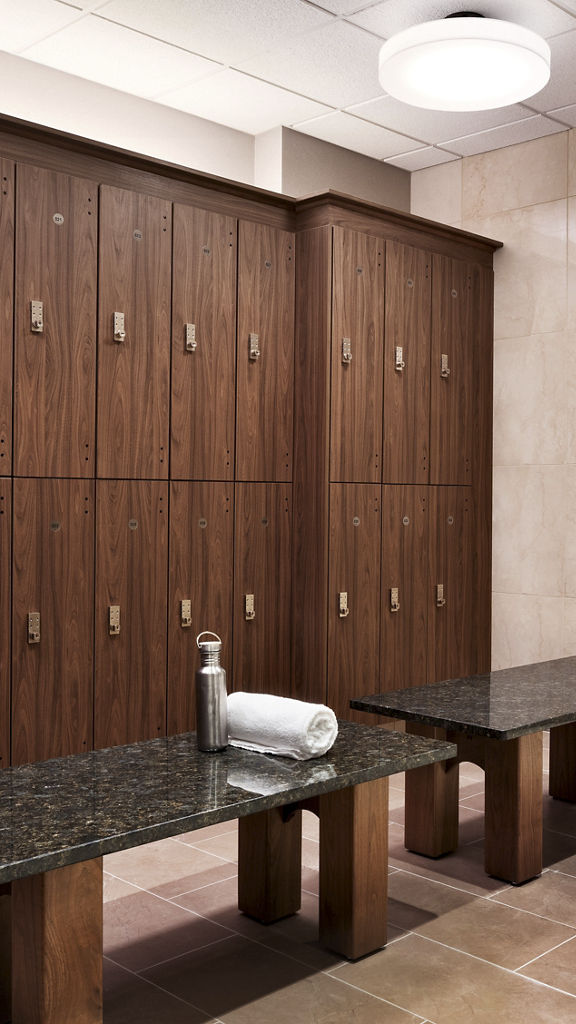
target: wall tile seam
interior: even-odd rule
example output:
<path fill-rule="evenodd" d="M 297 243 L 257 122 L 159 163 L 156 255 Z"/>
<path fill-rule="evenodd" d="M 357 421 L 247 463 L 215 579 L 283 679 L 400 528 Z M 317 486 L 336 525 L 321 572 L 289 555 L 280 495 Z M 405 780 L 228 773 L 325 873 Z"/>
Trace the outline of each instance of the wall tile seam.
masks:
<path fill-rule="evenodd" d="M 495 596 L 526 597 L 558 601 L 564 602 L 566 599 L 571 600 L 576 600 L 576 598 L 570 598 L 564 593 L 543 593 L 538 591 L 514 590 L 492 589 L 491 594 Z"/>
<path fill-rule="evenodd" d="M 556 197 L 538 201 L 519 206 L 504 207 L 481 217 L 462 218 L 462 229 L 480 234 L 486 234 L 492 238 L 491 232 L 479 228 L 478 225 L 485 224 L 502 215 L 525 211 L 548 206 L 562 202 L 568 204 L 568 200 L 572 197 L 567 194 Z M 506 241 L 503 247 L 506 248 Z M 501 250 L 497 250 L 496 254 Z"/>

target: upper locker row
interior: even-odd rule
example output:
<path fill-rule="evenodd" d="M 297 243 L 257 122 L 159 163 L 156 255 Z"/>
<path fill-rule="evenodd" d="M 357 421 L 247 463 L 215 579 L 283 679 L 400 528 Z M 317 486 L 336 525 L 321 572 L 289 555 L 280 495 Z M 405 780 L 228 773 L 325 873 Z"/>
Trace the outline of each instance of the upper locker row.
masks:
<path fill-rule="evenodd" d="M 286 481 L 292 480 L 295 246 L 293 233 L 30 166 L 1 161 L 0 239 L 3 256 L 0 272 L 0 475 L 203 480 Z M 332 481 L 467 484 L 473 479 L 473 349 L 471 345 L 475 265 L 335 226 L 332 280 L 332 411 L 329 475 Z M 14 315 L 14 436 L 11 444 L 12 325 Z"/>

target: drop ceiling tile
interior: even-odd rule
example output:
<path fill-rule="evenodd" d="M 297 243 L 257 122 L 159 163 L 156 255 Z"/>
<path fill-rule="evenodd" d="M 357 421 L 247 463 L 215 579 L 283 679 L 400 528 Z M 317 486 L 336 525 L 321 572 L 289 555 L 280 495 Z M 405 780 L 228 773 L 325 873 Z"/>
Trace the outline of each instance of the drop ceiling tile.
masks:
<path fill-rule="evenodd" d="M 111 0 L 57 0 L 57 2 L 66 6 L 79 9 L 85 12 L 92 12 L 106 6 Z"/>
<path fill-rule="evenodd" d="M 470 113 L 433 111 L 415 107 L 404 103 L 390 96 L 386 95 L 374 100 L 348 107 L 347 111 L 374 123 L 428 143 L 437 143 L 453 138 L 457 138 L 504 124 L 518 121 L 525 117 L 533 116 L 533 112 L 520 105 Z"/>
<path fill-rule="evenodd" d="M 313 0 L 316 5 L 338 16 L 345 16 L 369 7 L 374 4 L 375 0 L 347 0 Z"/>
<path fill-rule="evenodd" d="M 461 159 L 459 156 L 431 147 L 425 147 L 409 153 L 404 153 L 396 157 L 388 158 L 383 162 L 402 168 L 410 172 Z"/>
<path fill-rule="evenodd" d="M 576 75 L 574 71 L 576 64 L 576 30 L 549 40 L 551 51 L 551 79 L 546 87 L 526 102 L 536 110 L 543 112 L 576 103 Z"/>
<path fill-rule="evenodd" d="M 287 39 L 283 45 L 250 61 L 240 62 L 237 66 L 251 74 L 284 87 L 293 89 L 313 99 L 334 107 L 342 107 L 376 97 L 382 92 L 378 79 L 378 55 L 380 41 L 357 27 L 336 20 L 325 27 L 313 31 L 295 40 Z"/>
<path fill-rule="evenodd" d="M 576 103 L 568 106 L 553 110 L 547 111 L 550 117 L 566 125 L 576 127 Z"/>
<path fill-rule="evenodd" d="M 444 18 L 449 14 L 471 9 L 487 17 L 516 22 L 546 37 L 562 33 L 574 28 L 574 17 L 547 0 L 498 0 L 476 0 L 471 5 L 470 0 L 386 0 L 384 2 L 348 17 L 349 21 L 386 38 L 417 23 Z"/>
<path fill-rule="evenodd" d="M 319 26 L 332 23 L 333 19 L 330 15 L 298 0 L 268 0 L 264 3 L 257 3 L 252 0 L 145 0 L 112 0 L 101 12 L 107 19 L 156 37 L 225 64 L 236 64 L 257 54 L 283 45 L 285 41 Z"/>
<path fill-rule="evenodd" d="M 0 19 L 0 45 L 2 50 L 11 53 L 18 54 L 25 48 L 77 20 L 83 15 L 78 9 L 63 5 L 53 0 L 2 0 Z"/>
<path fill-rule="evenodd" d="M 538 115 L 510 125 L 501 126 L 486 132 L 482 132 L 458 139 L 450 140 L 443 144 L 448 150 L 463 156 L 467 156 L 490 151 L 535 139 L 561 131 L 567 131 L 564 126 L 542 116 Z"/>
<path fill-rule="evenodd" d="M 415 149 L 421 148 L 421 144 L 406 137 L 354 117 L 348 114 L 338 111 L 308 122 L 292 125 L 296 130 L 331 143 L 380 160 Z"/>
<path fill-rule="evenodd" d="M 158 102 L 251 134 L 259 134 L 279 125 L 290 126 L 293 122 L 315 117 L 330 110 L 331 108 L 228 68 L 202 82 L 157 97 Z"/>
<path fill-rule="evenodd" d="M 52 37 L 25 50 L 26 58 L 93 81 L 136 95 L 149 98 L 162 91 L 179 86 L 220 70 L 220 65 L 167 44 L 116 25 L 90 14 Z"/>

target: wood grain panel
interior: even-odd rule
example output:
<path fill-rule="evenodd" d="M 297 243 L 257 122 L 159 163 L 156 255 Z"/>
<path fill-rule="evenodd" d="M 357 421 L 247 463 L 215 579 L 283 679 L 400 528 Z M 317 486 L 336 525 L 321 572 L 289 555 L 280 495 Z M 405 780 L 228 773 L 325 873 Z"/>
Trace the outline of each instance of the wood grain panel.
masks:
<path fill-rule="evenodd" d="M 475 305 L 472 300 L 473 286 L 471 264 L 434 254 L 432 263 L 431 387 L 430 454 L 430 482 L 434 484 L 470 484 L 473 479 L 473 452 L 475 444 L 475 396 L 477 387 L 474 352 L 477 344 L 478 324 L 474 322 Z M 442 355 L 447 357 L 449 376 L 441 376 Z"/>
<path fill-rule="evenodd" d="M 0 249 L 2 256 L 0 263 L 0 449 L 0 476 L 10 476 L 12 464 L 12 380 L 13 330 L 14 238 L 14 228 L 15 212 L 14 205 L 15 183 L 14 166 L 11 162 L 0 158 Z"/>
<path fill-rule="evenodd" d="M 386 245 L 386 274 L 383 457 L 383 481 L 393 483 L 428 483 L 429 467 L 430 365 L 431 255 L 420 250 L 388 241 Z M 402 349 L 400 359 L 405 365 L 399 370 L 396 366 L 397 346 Z"/>
<path fill-rule="evenodd" d="M 172 482 L 170 492 L 170 569 L 168 659 L 168 735 L 196 729 L 194 676 L 200 660 L 195 638 L 202 631 L 208 629 L 217 633 L 222 640 L 221 663 L 227 673 L 227 689 L 232 690 L 232 609 L 234 517 L 233 506 L 233 487 L 225 483 Z M 191 600 L 192 625 L 184 628 L 181 623 L 181 602 L 184 598 Z"/>
<path fill-rule="evenodd" d="M 102 1024 L 102 961 L 103 939 L 102 884 L 102 858 L 97 858 L 12 882 L 13 946 L 13 1024 L 63 1024 L 68 1021 L 77 1024 Z"/>
<path fill-rule="evenodd" d="M 235 414 L 235 352 L 237 227 L 235 219 L 176 204 L 174 211 L 173 266 L 171 473 L 173 479 L 213 479 L 229 480 L 233 478 Z M 196 330 L 196 351 L 187 352 L 185 342 L 185 326 L 193 322 Z"/>
<path fill-rule="evenodd" d="M 240 818 L 238 822 L 238 908 L 244 913 L 266 925 L 298 912 L 301 906 L 302 815 L 300 810 L 286 818 L 284 807 L 278 807 L 269 811 L 265 811 Z"/>
<path fill-rule="evenodd" d="M 385 255 L 384 240 L 335 227 L 333 238 L 333 308 L 331 374 L 332 400 L 331 409 L 330 480 L 344 482 L 380 482 L 382 469 L 382 425 Z M 343 363 L 342 350 L 344 338 L 350 339 L 352 358 L 350 363 Z"/>
<path fill-rule="evenodd" d="M 11 898 L 11 884 L 0 886 L 0 1024 L 10 1024 L 11 1018 Z"/>
<path fill-rule="evenodd" d="M 433 682 L 471 674 L 473 658 L 472 638 L 476 609 L 476 586 L 474 578 L 474 553 L 475 521 L 473 496 L 470 488 L 439 487 L 429 488 L 430 514 L 430 540 L 428 606 L 428 681 Z M 438 607 L 437 602 L 437 584 L 443 584 L 445 605 Z"/>
<path fill-rule="evenodd" d="M 171 263 L 171 204 L 153 197 L 101 185 L 98 377 L 98 450 L 97 471 L 99 477 L 168 478 L 170 363 Z M 124 312 L 126 337 L 122 342 L 113 341 L 113 312 Z"/>
<path fill-rule="evenodd" d="M 495 739 L 486 738 L 484 742 L 486 763 L 485 772 L 485 869 L 488 874 L 515 884 L 520 884 L 542 873 L 542 764 L 542 733 L 532 733 L 502 742 Z"/>
<path fill-rule="evenodd" d="M 13 582 L 12 763 L 18 764 L 76 753 L 92 748 L 94 549 L 94 485 L 92 481 L 14 479 L 13 549 Z M 27 612 L 40 612 L 40 643 L 28 644 Z"/>
<path fill-rule="evenodd" d="M 292 476 L 294 360 L 295 241 L 292 233 L 241 220 L 239 225 L 238 270 L 237 404 L 236 409 L 236 478 L 241 481 L 290 481 Z M 260 356 L 254 360 L 249 359 L 249 336 L 252 332 L 258 335 Z"/>
<path fill-rule="evenodd" d="M 428 555 L 429 531 L 428 487 L 384 485 L 382 489 L 382 604 L 380 688 L 386 690 L 426 684 L 427 678 Z M 391 588 L 398 588 L 399 610 L 393 611 L 391 602 Z"/>
<path fill-rule="evenodd" d="M 576 723 L 569 723 L 562 726 L 553 727 L 550 731 L 549 793 L 553 798 L 576 802 Z"/>
<path fill-rule="evenodd" d="M 291 535 L 292 501 L 291 487 L 279 484 L 243 484 L 235 486 L 235 564 L 234 587 L 234 689 L 290 695 L 291 663 Z M 245 594 L 254 594 L 255 616 L 251 621 L 245 618 Z"/>
<path fill-rule="evenodd" d="M 98 189 L 94 182 L 53 173 L 23 164 L 18 166 L 16 237 L 14 468 L 20 476 L 66 476 L 89 477 L 94 475 L 98 203 Z M 30 304 L 34 299 L 43 302 L 44 326 L 42 333 L 32 332 Z"/>
<path fill-rule="evenodd" d="M 475 265 L 472 269 L 472 320 L 476 325 L 474 355 L 476 367 L 475 407 L 473 485 L 476 520 L 476 533 L 474 543 L 475 561 L 474 576 L 476 583 L 476 610 L 472 642 L 474 656 L 472 673 L 488 672 L 491 666 L 492 574 L 492 467 L 493 431 L 493 269 Z"/>
<path fill-rule="evenodd" d="M 330 489 L 330 565 L 329 570 L 327 703 L 339 717 L 368 723 L 367 715 L 349 710 L 349 701 L 353 697 L 379 690 L 381 516 L 380 488 L 373 485 L 332 485 Z M 349 613 L 346 618 L 339 615 L 339 592 L 347 592 Z"/>
<path fill-rule="evenodd" d="M 0 769 L 8 767 L 10 763 L 10 663 L 11 643 L 10 632 L 11 610 L 10 606 L 11 592 L 11 564 L 12 482 L 0 477 Z"/>
<path fill-rule="evenodd" d="M 414 768 L 405 774 L 405 846 L 411 851 L 430 857 L 438 857 L 456 850 L 458 843 L 458 815 L 459 769 L 458 758 Z M 406 722 L 406 733 L 439 740 L 446 740 L 446 731 L 416 722 Z"/>
<path fill-rule="evenodd" d="M 166 681 L 168 542 L 168 485 L 162 482 L 148 481 L 97 481 L 95 680 L 95 748 L 139 741 L 166 734 Z M 120 605 L 120 635 L 109 635 L 109 607 Z"/>

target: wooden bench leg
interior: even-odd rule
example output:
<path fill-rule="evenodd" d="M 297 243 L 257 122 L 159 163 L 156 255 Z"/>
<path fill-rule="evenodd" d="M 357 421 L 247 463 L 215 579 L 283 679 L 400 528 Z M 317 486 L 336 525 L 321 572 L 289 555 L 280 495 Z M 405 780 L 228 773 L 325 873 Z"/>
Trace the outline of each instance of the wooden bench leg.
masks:
<path fill-rule="evenodd" d="M 411 851 L 431 857 L 437 857 L 454 851 L 458 844 L 458 801 L 459 767 L 456 759 L 425 766 L 407 771 L 405 777 L 405 846 Z M 407 732 L 428 737 L 446 739 L 445 730 L 407 723 Z M 450 740 L 455 741 L 454 735 Z"/>
<path fill-rule="evenodd" d="M 297 912 L 301 905 L 301 850 L 302 818 L 301 811 L 297 810 L 286 821 L 286 810 L 281 807 L 239 818 L 239 853 L 238 906 L 241 911 L 264 924 L 268 924 Z"/>
<path fill-rule="evenodd" d="M 11 971 L 10 967 L 11 957 L 10 896 L 10 884 L 0 886 L 0 1024 L 7 1024 L 11 1017 L 11 986 L 10 979 Z"/>
<path fill-rule="evenodd" d="M 322 944 L 349 959 L 357 959 L 385 945 L 387 936 L 388 832 L 388 778 L 382 778 L 319 797 L 318 808 L 320 820 L 320 940 Z"/>
<path fill-rule="evenodd" d="M 550 730 L 550 760 L 549 793 L 553 798 L 576 802 L 576 723 L 571 723 L 566 725 L 555 727 Z"/>
<path fill-rule="evenodd" d="M 535 733 L 504 741 L 485 739 L 485 869 L 488 874 L 515 884 L 520 884 L 540 874 L 542 870 L 542 733 Z"/>
<path fill-rule="evenodd" d="M 102 859 L 98 858 L 12 882 L 12 1024 L 102 1024 Z"/>

